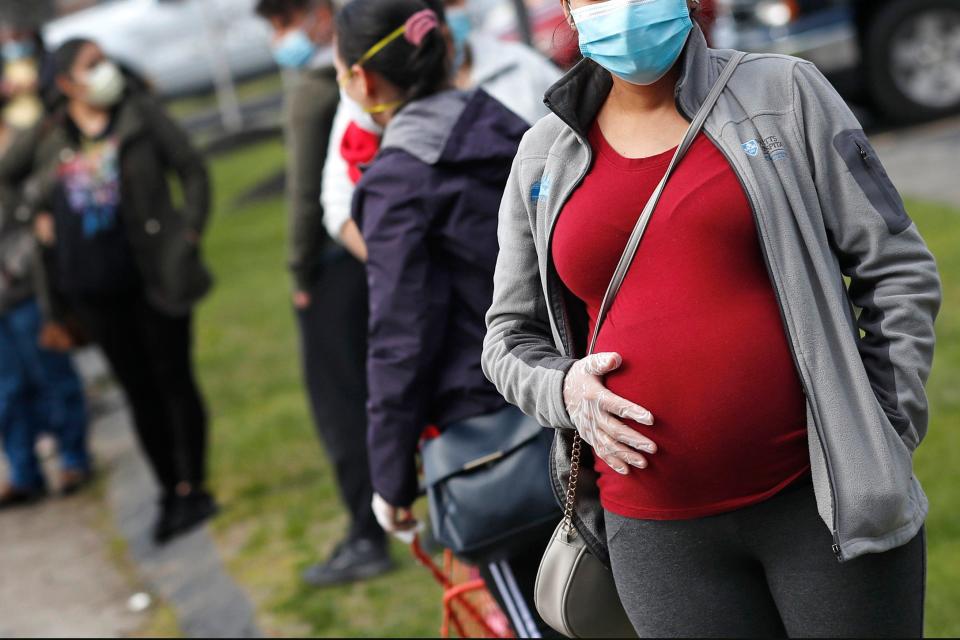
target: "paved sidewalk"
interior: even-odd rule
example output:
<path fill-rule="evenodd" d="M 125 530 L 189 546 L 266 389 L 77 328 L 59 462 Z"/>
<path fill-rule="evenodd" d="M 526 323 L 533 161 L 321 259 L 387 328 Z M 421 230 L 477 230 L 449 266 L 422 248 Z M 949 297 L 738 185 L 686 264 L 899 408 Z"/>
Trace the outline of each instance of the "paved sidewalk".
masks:
<path fill-rule="evenodd" d="M 161 596 L 175 611 L 180 629 L 184 636 L 197 638 L 220 637 L 240 638 L 261 637 L 254 618 L 254 611 L 246 595 L 225 571 L 213 540 L 204 527 L 161 547 L 155 547 L 151 540 L 152 526 L 156 518 L 157 498 L 155 486 L 145 461 L 137 450 L 126 409 L 122 409 L 104 417 L 97 425 L 97 439 L 102 447 L 112 452 L 112 461 L 107 493 L 108 503 L 122 536 L 126 539 L 131 557 L 152 592 Z"/>
<path fill-rule="evenodd" d="M 127 612 L 126 600 L 135 590 L 118 571 L 98 525 L 99 519 L 103 517 L 102 506 L 88 496 L 79 496 L 66 500 L 53 500 L 41 506 L 0 515 L 0 637 L 124 637 L 134 632 L 146 622 L 145 615 Z"/>
<path fill-rule="evenodd" d="M 0 637 L 122 637 L 134 634 L 148 621 L 148 614 L 130 612 L 126 606 L 130 595 L 145 588 L 173 607 L 181 632 L 188 637 L 260 637 L 248 598 L 226 573 L 207 529 L 198 530 L 159 549 L 150 540 L 151 526 L 155 519 L 156 491 L 149 471 L 138 450 L 120 391 L 110 390 L 100 397 L 102 409 L 92 430 L 92 444 L 98 470 L 106 479 L 106 505 L 90 492 L 64 499 L 53 498 L 35 506 L 0 513 Z M 125 541 L 138 575 L 133 579 L 122 574 L 111 554 L 110 530 L 118 530 Z M 99 380 L 105 374 L 102 361 L 89 351 L 77 360 L 85 380 Z"/>
<path fill-rule="evenodd" d="M 894 183 L 904 195 L 923 200 L 938 202 L 960 207 L 960 170 L 957 165 L 960 158 L 960 118 L 951 118 L 936 122 L 873 136 L 872 141 Z"/>
<path fill-rule="evenodd" d="M 0 637 L 124 637 L 137 631 L 147 620 L 146 615 L 129 612 L 126 606 L 127 598 L 138 589 L 119 569 L 111 553 L 110 542 L 104 532 L 109 526 L 110 515 L 100 500 L 89 492 L 66 498 L 53 498 L 33 506 L 0 513 Z M 109 456 L 98 450 L 101 465 L 110 465 Z M 44 466 L 55 472 L 56 465 L 52 460 Z M 0 477 L 6 478 L 6 468 L 0 468 Z"/>

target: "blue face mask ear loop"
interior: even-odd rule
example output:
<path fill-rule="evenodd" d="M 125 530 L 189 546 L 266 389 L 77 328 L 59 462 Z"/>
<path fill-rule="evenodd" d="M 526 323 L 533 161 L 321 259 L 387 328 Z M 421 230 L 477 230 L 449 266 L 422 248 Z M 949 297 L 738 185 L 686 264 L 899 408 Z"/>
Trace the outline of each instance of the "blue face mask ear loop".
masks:
<path fill-rule="evenodd" d="M 454 46 L 454 62 L 452 72 L 455 75 L 463 65 L 466 60 L 466 56 L 469 36 L 472 30 L 472 19 L 464 8 L 456 8 L 447 12 L 447 24 L 450 30 Z"/>

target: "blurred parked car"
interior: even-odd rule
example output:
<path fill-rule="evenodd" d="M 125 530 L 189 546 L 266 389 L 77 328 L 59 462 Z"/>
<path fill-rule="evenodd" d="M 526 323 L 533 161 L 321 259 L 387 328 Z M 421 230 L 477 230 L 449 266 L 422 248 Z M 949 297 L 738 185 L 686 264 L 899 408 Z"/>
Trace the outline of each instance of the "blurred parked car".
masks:
<path fill-rule="evenodd" d="M 43 33 L 50 45 L 55 46 L 73 37 L 89 37 L 100 43 L 109 54 L 147 78 L 160 94 L 169 96 L 206 91 L 213 86 L 217 64 L 227 66 L 237 78 L 252 76 L 275 69 L 270 49 L 270 37 L 266 23 L 253 13 L 255 0 L 101 0 L 96 5 L 48 23 Z"/>
<path fill-rule="evenodd" d="M 960 110 L 960 0 L 716 0 L 717 18 L 713 39 L 716 46 L 798 55 L 814 62 L 844 90 L 865 95 L 885 116 L 901 121 L 932 118 Z"/>

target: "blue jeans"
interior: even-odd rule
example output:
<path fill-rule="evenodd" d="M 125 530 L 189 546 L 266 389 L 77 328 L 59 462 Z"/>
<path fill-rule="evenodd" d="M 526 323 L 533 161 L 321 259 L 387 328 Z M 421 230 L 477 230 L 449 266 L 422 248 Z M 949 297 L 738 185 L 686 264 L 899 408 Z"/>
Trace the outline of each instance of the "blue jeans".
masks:
<path fill-rule="evenodd" d="M 15 487 L 26 490 L 43 487 L 44 483 L 35 449 L 37 435 L 45 432 L 56 436 L 64 470 L 90 471 L 90 458 L 86 443 L 88 421 L 82 385 L 68 355 L 43 350 L 38 346 L 41 318 L 37 304 L 31 300 L 16 307 L 0 317 L 0 435 L 10 467 L 10 482 Z"/>

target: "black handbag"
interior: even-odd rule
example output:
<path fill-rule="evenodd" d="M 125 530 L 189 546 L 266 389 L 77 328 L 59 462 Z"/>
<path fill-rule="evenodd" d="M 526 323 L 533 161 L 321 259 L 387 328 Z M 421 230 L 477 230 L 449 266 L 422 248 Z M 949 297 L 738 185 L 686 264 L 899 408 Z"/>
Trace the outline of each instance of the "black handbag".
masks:
<path fill-rule="evenodd" d="M 464 560 L 477 564 L 489 563 L 510 557 L 538 538 L 545 539 L 563 515 L 550 487 L 549 460 L 553 431 L 542 427 L 515 407 L 508 406 L 497 412 L 448 424 L 440 436 L 426 442 L 421 452 L 434 538 Z"/>

